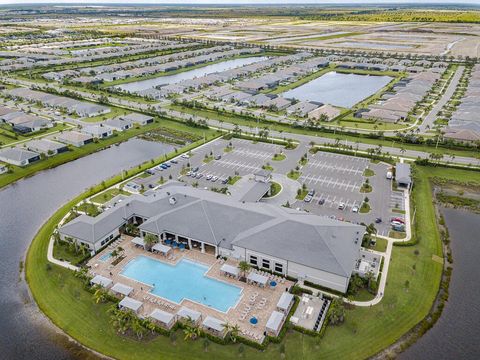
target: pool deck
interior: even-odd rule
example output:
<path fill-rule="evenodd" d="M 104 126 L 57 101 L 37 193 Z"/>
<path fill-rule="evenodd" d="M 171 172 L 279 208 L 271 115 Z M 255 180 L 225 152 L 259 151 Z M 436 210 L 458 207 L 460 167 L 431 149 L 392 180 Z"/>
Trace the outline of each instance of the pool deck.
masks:
<path fill-rule="evenodd" d="M 119 282 L 132 287 L 134 291 L 129 296 L 142 302 L 143 306 L 137 315 L 147 317 L 155 308 L 175 314 L 182 305 L 202 313 L 202 320 L 208 315 L 222 320 L 231 325 L 238 325 L 242 336 L 261 343 L 264 339 L 264 333 L 267 321 L 273 311 L 274 311 L 282 293 L 293 285 L 293 282 L 287 280 L 273 288 L 267 287 L 263 288 L 240 281 L 223 275 L 220 269 L 223 263 L 212 254 L 202 253 L 196 250 L 189 250 L 181 251 L 177 249 L 172 250 L 174 258 L 169 260 L 165 256 L 147 251 L 132 244 L 130 236 L 122 235 L 121 240 L 116 243 L 124 249 L 123 258 L 117 265 L 112 265 L 113 257 L 104 262 L 100 261 L 100 257 L 114 249 L 108 247 L 93 257 L 88 263 L 91 275 L 101 275 L 111 279 L 115 283 Z M 210 267 L 206 276 L 240 287 L 242 291 L 238 303 L 225 313 L 199 303 L 184 299 L 178 304 L 150 293 L 151 287 L 121 275 L 121 271 L 129 261 L 140 255 L 149 257 L 166 263 L 175 264 L 183 259 L 199 262 Z M 164 303 L 168 303 L 171 307 L 161 305 L 145 300 L 146 296 L 159 298 Z M 245 320 L 241 320 L 241 315 L 246 308 L 251 308 Z M 256 325 L 250 324 L 249 319 L 253 316 L 259 320 Z M 230 259 L 226 263 L 238 267 L 238 262 Z M 266 304 L 262 307 L 258 305 L 262 298 L 267 298 Z M 250 299 L 253 294 L 257 294 L 255 303 L 251 303 Z"/>

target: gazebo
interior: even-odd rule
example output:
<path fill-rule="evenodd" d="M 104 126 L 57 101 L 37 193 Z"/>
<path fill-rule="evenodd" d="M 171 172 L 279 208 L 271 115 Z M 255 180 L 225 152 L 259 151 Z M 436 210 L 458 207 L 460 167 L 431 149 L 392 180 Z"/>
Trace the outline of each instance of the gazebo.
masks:
<path fill-rule="evenodd" d="M 149 316 L 149 317 L 159 323 L 164 327 L 167 329 L 171 329 L 175 322 L 175 315 L 155 308 Z"/>
<path fill-rule="evenodd" d="M 127 296 L 125 296 L 120 302 L 118 305 L 120 309 L 126 309 L 131 310 L 136 313 L 138 313 L 138 312 L 143 305 L 143 303 L 139 301 L 134 299 Z"/>
<path fill-rule="evenodd" d="M 134 289 L 131 287 L 121 283 L 115 283 L 110 290 L 116 294 L 125 296 L 129 296 L 133 291 Z"/>
<path fill-rule="evenodd" d="M 202 326 L 205 330 L 210 332 L 216 336 L 223 337 L 221 338 L 225 337 L 226 333 L 226 328 L 225 323 L 224 321 L 211 316 L 207 316 L 202 323 Z"/>
<path fill-rule="evenodd" d="M 172 249 L 172 248 L 166 245 L 160 243 L 156 243 L 152 248 L 152 251 L 161 253 L 162 254 L 166 256 Z"/>
<path fill-rule="evenodd" d="M 223 264 L 221 268 L 220 269 L 222 272 L 228 275 L 230 275 L 236 278 L 238 278 L 239 273 L 239 269 L 237 267 L 227 264 Z"/>
<path fill-rule="evenodd" d="M 247 282 L 250 283 L 255 283 L 263 287 L 265 287 L 268 281 L 268 277 L 265 276 L 254 272 L 250 272 L 247 277 Z"/>
<path fill-rule="evenodd" d="M 98 285 L 102 287 L 107 289 L 112 285 L 113 281 L 110 279 L 106 277 L 99 275 L 97 275 L 91 279 L 90 282 L 91 285 Z"/>
<path fill-rule="evenodd" d="M 266 327 L 266 331 L 269 335 L 278 336 L 284 322 L 285 316 L 283 313 L 277 311 L 273 311 L 267 322 Z"/>
<path fill-rule="evenodd" d="M 131 242 L 136 246 L 144 248 L 145 246 L 144 239 L 139 237 L 136 237 L 132 239 Z"/>

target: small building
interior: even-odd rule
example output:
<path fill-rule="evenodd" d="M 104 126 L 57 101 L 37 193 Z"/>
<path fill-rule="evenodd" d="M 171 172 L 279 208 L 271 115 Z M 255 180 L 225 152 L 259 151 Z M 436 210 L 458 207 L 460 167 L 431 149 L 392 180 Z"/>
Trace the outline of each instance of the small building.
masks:
<path fill-rule="evenodd" d="M 155 308 L 149 316 L 150 320 L 151 319 L 162 327 L 168 330 L 172 328 L 175 323 L 176 319 L 175 315 Z"/>
<path fill-rule="evenodd" d="M 102 126 L 100 125 L 92 125 L 90 126 L 86 126 L 81 129 L 82 133 L 84 133 L 92 136 L 93 138 L 102 139 L 112 136 L 113 132 L 111 128 Z"/>
<path fill-rule="evenodd" d="M 221 338 L 224 338 L 227 332 L 227 329 L 224 321 L 211 316 L 207 316 L 202 323 L 202 326 L 204 330 L 210 333 L 215 336 L 217 336 Z"/>
<path fill-rule="evenodd" d="M 64 144 L 50 140 L 46 139 L 36 139 L 28 142 L 24 145 L 30 150 L 35 151 L 43 154 L 49 156 L 51 156 L 68 151 L 68 146 Z"/>
<path fill-rule="evenodd" d="M 119 303 L 118 305 L 119 309 L 124 310 L 130 310 L 137 314 L 138 314 L 141 309 L 143 305 L 143 303 L 127 296 L 125 296 Z"/>
<path fill-rule="evenodd" d="M 271 336 L 275 336 L 274 337 L 278 336 L 281 330 L 286 318 L 284 313 L 276 311 L 273 311 L 268 320 L 266 326 L 266 333 Z"/>
<path fill-rule="evenodd" d="M 179 320 L 186 321 L 191 321 L 195 324 L 199 323 L 203 315 L 199 312 L 191 309 L 184 306 L 183 306 L 178 310 L 177 315 Z"/>
<path fill-rule="evenodd" d="M 308 118 L 310 119 L 314 119 L 318 120 L 323 119 L 326 121 L 330 121 L 339 116 L 341 112 L 340 109 L 328 104 L 326 104 L 314 110 L 313 110 L 308 113 Z"/>
<path fill-rule="evenodd" d="M 152 116 L 142 114 L 138 113 L 128 113 L 130 114 L 120 116 L 121 119 L 125 121 L 129 121 L 129 122 L 143 126 L 153 122 L 154 120 Z"/>
<path fill-rule="evenodd" d="M 88 134 L 75 131 L 67 131 L 69 132 L 64 132 L 58 135 L 56 138 L 58 141 L 77 147 L 81 147 L 85 145 L 93 142 L 93 138 L 92 136 Z"/>
<path fill-rule="evenodd" d="M 410 188 L 412 184 L 411 172 L 411 168 L 409 164 L 403 163 L 397 163 L 395 169 L 396 169 L 395 173 L 395 177 L 396 183 L 398 187 L 403 187 L 409 189 L 411 189 Z"/>
<path fill-rule="evenodd" d="M 288 314 L 294 302 L 294 295 L 288 292 L 284 292 L 277 303 L 277 310 L 285 314 Z"/>
<path fill-rule="evenodd" d="M 272 175 L 272 171 L 263 169 L 260 169 L 254 173 L 254 180 L 258 182 L 268 183 L 271 181 Z"/>
<path fill-rule="evenodd" d="M 11 148 L 5 149 L 0 151 L 0 160 L 9 164 L 20 166 L 24 166 L 28 165 L 33 162 L 40 160 L 40 156 L 38 153 L 24 149 L 18 148 Z"/>
<path fill-rule="evenodd" d="M 4 174 L 4 173 L 8 172 L 8 167 L 6 165 L 2 164 L 0 164 L 0 174 Z"/>
<path fill-rule="evenodd" d="M 127 130 L 131 128 L 133 125 L 130 121 L 117 118 L 113 118 L 108 120 L 103 123 L 105 127 L 107 127 L 113 130 L 122 132 Z"/>

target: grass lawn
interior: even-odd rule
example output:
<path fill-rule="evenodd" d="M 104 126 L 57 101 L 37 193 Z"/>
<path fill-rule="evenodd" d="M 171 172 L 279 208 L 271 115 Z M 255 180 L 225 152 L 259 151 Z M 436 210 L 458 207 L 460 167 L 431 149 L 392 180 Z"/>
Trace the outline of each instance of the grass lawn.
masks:
<path fill-rule="evenodd" d="M 298 200 L 302 200 L 306 197 L 308 193 L 308 189 L 302 190 L 301 188 L 300 191 L 297 192 L 296 199 Z"/>
<path fill-rule="evenodd" d="M 387 240 L 380 238 L 376 238 L 375 241 L 376 242 L 374 246 L 371 246 L 371 249 L 381 252 L 385 252 L 387 248 Z"/>
<path fill-rule="evenodd" d="M 83 212 L 90 216 L 94 217 L 100 214 L 101 213 L 99 209 L 95 205 L 88 203 L 84 203 L 80 205 L 77 208 L 78 211 Z"/>
<path fill-rule="evenodd" d="M 88 252 L 84 255 L 79 251 L 78 253 L 72 252 L 67 243 L 63 242 L 55 242 L 53 249 L 53 255 L 55 259 L 69 261 L 71 264 L 76 265 L 80 263 L 85 259 L 88 254 Z"/>
<path fill-rule="evenodd" d="M 293 180 L 299 180 L 297 179 L 301 176 L 301 172 L 292 170 L 287 174 L 287 177 Z"/>
<path fill-rule="evenodd" d="M 61 123 L 57 123 L 56 125 L 51 128 L 32 133 L 23 135 L 15 133 L 9 125 L 5 124 L 2 126 L 0 126 L 0 147 L 3 146 L 22 141 L 27 141 L 33 138 L 38 136 L 42 136 L 47 135 L 59 131 L 73 128 L 73 126 Z"/>
<path fill-rule="evenodd" d="M 229 185 L 233 185 L 242 178 L 240 177 L 242 176 L 237 176 L 239 175 L 235 176 L 234 176 L 230 178 L 227 184 Z"/>
<path fill-rule="evenodd" d="M 404 239 L 407 233 L 398 231 L 391 230 L 389 233 L 389 237 L 396 239 Z"/>
<path fill-rule="evenodd" d="M 362 186 L 360 190 L 360 193 L 370 193 L 372 190 L 372 186 L 369 184 L 365 183 L 363 184 L 362 185 Z"/>
<path fill-rule="evenodd" d="M 371 356 L 397 340 L 427 315 L 439 287 L 442 265 L 433 260 L 433 256 L 442 256 L 442 248 L 437 228 L 428 177 L 437 176 L 458 180 L 466 179 L 480 183 L 480 173 L 442 168 L 416 167 L 415 184 L 412 196 L 417 208 L 414 232 L 420 237 L 417 244 L 407 247 L 394 247 L 384 299 L 377 305 L 370 307 L 354 307 L 346 311 L 346 319 L 344 325 L 328 328 L 323 339 L 319 340 L 290 330 L 284 341 L 286 359 L 316 360 L 321 359 L 363 359 Z M 246 346 L 236 345 L 221 346 L 211 342 L 206 353 L 203 348 L 203 340 L 183 341 L 183 334 L 178 333 L 176 343 L 172 344 L 168 337 L 160 336 L 144 342 L 120 336 L 113 330 L 106 312 L 109 304 L 95 304 L 90 293 L 84 291 L 79 280 L 69 271 L 51 264 L 47 266 L 46 255 L 49 237 L 58 222 L 81 197 L 77 197 L 57 211 L 44 225 L 35 237 L 27 255 L 25 273 L 32 293 L 40 308 L 55 324 L 84 345 L 112 357 L 122 359 L 160 359 L 166 360 L 201 359 L 234 359 L 243 358 L 251 360 L 264 359 L 280 359 L 280 344 L 270 344 L 264 352 Z M 405 289 L 405 281 L 409 279 L 409 289 Z M 243 354 L 239 357 L 239 349 L 243 349 Z M 417 265 L 413 271 L 412 264 Z M 102 190 L 97 186 L 96 191 Z"/>
<path fill-rule="evenodd" d="M 359 212 L 362 213 L 369 213 L 371 208 L 370 209 L 370 205 L 366 202 L 363 202 L 360 208 Z"/>
<path fill-rule="evenodd" d="M 127 192 L 117 188 L 113 188 L 103 192 L 92 198 L 91 199 L 92 202 L 103 204 L 114 198 L 116 196 L 121 194 L 124 195 L 128 196 L 131 194 Z"/>
<path fill-rule="evenodd" d="M 282 187 L 279 183 L 271 181 L 271 186 L 270 195 L 263 196 L 266 198 L 274 197 L 275 196 L 282 191 Z"/>
<path fill-rule="evenodd" d="M 278 153 L 274 154 L 274 155 L 272 159 L 274 161 L 281 161 L 285 159 L 286 159 L 286 155 L 282 153 Z"/>
<path fill-rule="evenodd" d="M 363 173 L 363 176 L 368 177 L 374 176 L 375 174 L 376 173 L 372 170 L 368 168 L 366 168 Z"/>

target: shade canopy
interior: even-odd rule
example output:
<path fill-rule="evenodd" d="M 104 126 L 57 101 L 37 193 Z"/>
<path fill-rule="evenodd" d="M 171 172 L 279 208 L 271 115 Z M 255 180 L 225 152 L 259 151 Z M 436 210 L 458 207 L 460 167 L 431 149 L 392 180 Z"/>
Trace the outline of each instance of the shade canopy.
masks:
<path fill-rule="evenodd" d="M 201 313 L 186 307 L 181 307 L 177 313 L 178 316 L 185 319 L 190 319 L 195 322 L 201 317 Z"/>
<path fill-rule="evenodd" d="M 284 314 L 280 312 L 276 311 L 273 311 L 267 322 L 266 327 L 266 328 L 276 332 L 279 330 L 283 322 Z"/>
<path fill-rule="evenodd" d="M 250 272 L 247 278 L 249 281 L 254 282 L 259 284 L 264 285 L 268 282 L 268 277 L 259 274 L 254 272 Z"/>
<path fill-rule="evenodd" d="M 239 272 L 239 270 L 237 267 L 227 264 L 223 264 L 220 270 L 226 273 L 236 276 L 238 276 Z"/>
<path fill-rule="evenodd" d="M 120 308 L 124 308 L 129 309 L 135 312 L 137 312 L 143 304 L 143 303 L 127 296 L 120 301 L 119 306 Z"/>
<path fill-rule="evenodd" d="M 207 316 L 204 320 L 202 324 L 203 326 L 207 328 L 212 329 L 218 332 L 223 332 L 225 329 L 225 324 L 223 320 L 218 319 L 211 316 Z"/>
<path fill-rule="evenodd" d="M 289 309 L 290 305 L 293 300 L 294 296 L 291 294 L 287 292 L 284 292 L 281 296 L 277 304 L 277 308 L 283 310 L 283 311 L 287 311 Z"/>
<path fill-rule="evenodd" d="M 131 242 L 136 245 L 140 246 L 144 246 L 144 239 L 139 237 L 136 237 L 132 239 Z"/>
<path fill-rule="evenodd" d="M 168 324 L 174 319 L 175 315 L 172 314 L 155 308 L 149 316 L 151 318 L 162 323 L 167 324 Z"/>
<path fill-rule="evenodd" d="M 153 251 L 157 251 L 161 253 L 166 254 L 171 250 L 171 247 L 165 245 L 160 243 L 156 243 L 152 248 Z"/>
<path fill-rule="evenodd" d="M 100 275 L 96 275 L 95 277 L 91 279 L 90 283 L 93 285 L 97 285 L 107 288 L 111 285 L 113 281 L 110 279 Z"/>
<path fill-rule="evenodd" d="M 113 292 L 121 294 L 126 296 L 130 295 L 131 292 L 133 292 L 133 288 L 124 284 L 120 283 L 115 283 L 111 289 Z"/>

